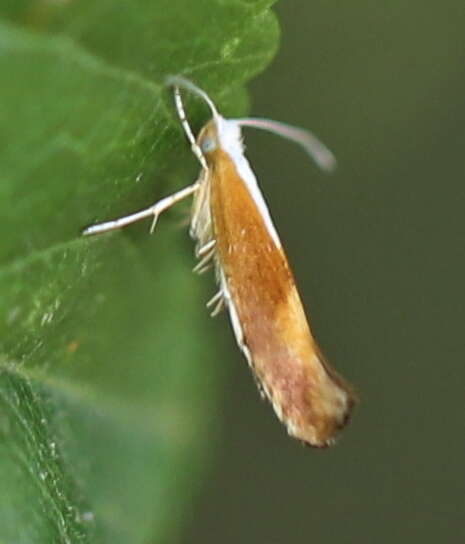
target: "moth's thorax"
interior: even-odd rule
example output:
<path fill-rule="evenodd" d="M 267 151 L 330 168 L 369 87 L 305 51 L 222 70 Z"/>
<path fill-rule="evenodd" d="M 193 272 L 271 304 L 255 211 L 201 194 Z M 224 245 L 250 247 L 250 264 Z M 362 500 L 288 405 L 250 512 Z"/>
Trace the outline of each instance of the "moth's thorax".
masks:
<path fill-rule="evenodd" d="M 237 121 L 226 119 L 218 115 L 211 120 L 203 127 L 198 136 L 197 142 L 206 160 L 209 170 L 210 181 L 214 184 L 218 181 L 217 177 L 226 175 L 232 179 L 238 178 L 238 181 L 246 186 L 250 197 L 254 200 L 258 207 L 271 237 L 277 247 L 281 247 L 281 243 L 274 227 L 267 207 L 258 186 L 256 178 L 245 155 L 240 126 Z"/>

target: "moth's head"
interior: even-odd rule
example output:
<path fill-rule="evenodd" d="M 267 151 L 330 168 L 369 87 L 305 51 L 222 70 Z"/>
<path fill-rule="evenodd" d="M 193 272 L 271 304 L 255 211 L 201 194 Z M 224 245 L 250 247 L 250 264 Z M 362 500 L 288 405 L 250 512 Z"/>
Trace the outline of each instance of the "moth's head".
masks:
<path fill-rule="evenodd" d="M 211 158 L 214 153 L 221 147 L 218 128 L 218 125 L 215 119 L 212 119 L 204 125 L 199 134 L 197 138 L 197 143 L 202 153 L 207 159 Z"/>
<path fill-rule="evenodd" d="M 203 154 L 208 161 L 213 159 L 215 152 L 221 149 L 233 157 L 243 153 L 243 147 L 240 127 L 238 123 L 233 120 L 226 119 L 219 115 L 217 115 L 210 120 L 201 130 L 197 138 L 197 143 Z"/>
<path fill-rule="evenodd" d="M 211 112 L 212 116 L 211 120 L 206 123 L 195 140 L 203 156 L 207 162 L 212 162 L 216 153 L 221 150 L 227 153 L 233 160 L 242 158 L 243 150 L 240 127 L 242 120 L 226 119 L 220 115 L 214 103 L 205 92 L 190 81 L 180 76 L 170 76 L 167 80 L 167 84 L 173 86 L 176 106 L 181 122 L 190 141 L 193 142 L 194 138 L 185 113 L 180 93 L 180 88 L 187 89 L 201 98 L 208 106 Z M 203 166 L 203 159 L 199 157 L 200 161 Z"/>

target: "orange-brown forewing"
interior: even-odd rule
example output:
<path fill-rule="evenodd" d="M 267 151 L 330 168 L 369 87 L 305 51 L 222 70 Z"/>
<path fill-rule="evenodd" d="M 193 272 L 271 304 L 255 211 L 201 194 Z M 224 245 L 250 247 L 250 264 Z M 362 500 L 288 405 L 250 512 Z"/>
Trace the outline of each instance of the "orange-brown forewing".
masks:
<path fill-rule="evenodd" d="M 242 330 L 244 351 L 249 353 L 250 363 L 256 375 L 259 385 L 271 402 L 278 416 L 287 427 L 289 434 L 313 446 L 322 447 L 331 444 L 336 433 L 347 421 L 354 399 L 351 389 L 325 361 L 311 333 L 293 277 L 283 250 L 276 246 L 256 203 L 230 156 L 220 148 L 207 156 L 210 170 L 211 210 L 218 262 L 224 275 L 231 300 Z"/>

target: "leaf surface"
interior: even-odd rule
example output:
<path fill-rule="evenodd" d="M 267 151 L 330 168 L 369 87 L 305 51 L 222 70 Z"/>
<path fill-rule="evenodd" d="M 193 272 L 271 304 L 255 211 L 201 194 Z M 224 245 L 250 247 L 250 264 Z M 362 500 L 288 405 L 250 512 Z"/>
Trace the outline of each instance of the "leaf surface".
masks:
<path fill-rule="evenodd" d="M 92 222 L 131 212 L 193 181 L 197 169 L 177 122 L 163 80 L 167 74 L 182 73 L 208 89 L 225 113 L 244 113 L 247 101 L 241 86 L 270 61 L 277 46 L 277 24 L 267 2 L 216 1 L 21 1 L 4 2 L 0 27 L 0 162 L 2 166 L 0 193 L 2 243 L 0 247 L 0 527 L 0 542 L 37 543 L 65 542 L 132 543 L 173 539 L 206 461 L 221 389 L 221 331 L 227 324 L 210 322 L 203 305 L 214 282 L 192 276 L 193 252 L 181 223 L 187 218 L 187 207 L 165 213 L 151 238 L 146 224 L 91 239 L 80 238 L 80 228 Z M 187 100 L 195 128 L 207 117 L 198 101 Z"/>

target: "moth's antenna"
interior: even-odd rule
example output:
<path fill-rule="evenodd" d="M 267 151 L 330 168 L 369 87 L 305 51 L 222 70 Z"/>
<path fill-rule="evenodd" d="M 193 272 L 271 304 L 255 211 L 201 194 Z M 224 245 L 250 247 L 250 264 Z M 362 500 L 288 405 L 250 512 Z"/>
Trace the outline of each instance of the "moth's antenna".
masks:
<path fill-rule="evenodd" d="M 180 93 L 179 87 L 175 86 L 174 89 L 174 95 L 175 103 L 178 115 L 185 133 L 186 133 L 187 137 L 190 142 L 192 151 L 198 159 L 201 165 L 204 170 L 208 170 L 208 166 L 205 158 L 201 149 L 198 145 L 191 129 L 188 121 L 185 112 Z"/>
<path fill-rule="evenodd" d="M 201 149 L 198 145 L 187 118 L 181 96 L 180 91 L 180 87 L 188 90 L 200 97 L 206 102 L 210 109 L 214 119 L 219 119 L 219 114 L 214 104 L 207 94 L 204 91 L 188 80 L 179 76 L 171 76 L 166 79 L 166 85 L 174 87 L 174 96 L 177 112 L 186 135 L 191 144 L 191 148 L 201 164 L 204 170 L 208 169 L 207 163 Z"/>
<path fill-rule="evenodd" d="M 298 144 L 310 155 L 320 168 L 326 171 L 333 171 L 336 166 L 336 159 L 334 155 L 314 134 L 307 130 L 280 122 L 262 118 L 241 118 L 235 120 L 238 125 L 260 129 L 268 131 Z"/>
<path fill-rule="evenodd" d="M 207 94 L 207 93 L 198 87 L 193 83 L 187 79 L 180 76 L 169 76 L 166 80 L 166 84 L 169 86 L 179 87 L 190 91 L 195 94 L 201 98 L 206 102 L 209 107 L 214 118 L 218 118 L 219 114 L 213 102 Z"/>

